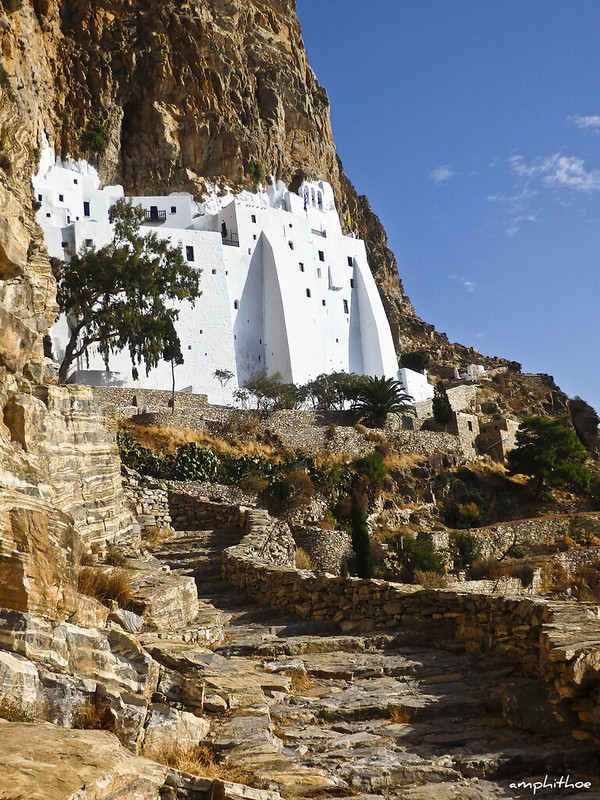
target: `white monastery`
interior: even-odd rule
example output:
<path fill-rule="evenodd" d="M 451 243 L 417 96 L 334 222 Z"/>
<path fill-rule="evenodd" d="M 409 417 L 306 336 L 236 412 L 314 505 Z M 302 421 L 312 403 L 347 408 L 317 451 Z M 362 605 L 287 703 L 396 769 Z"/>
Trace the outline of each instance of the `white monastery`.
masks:
<path fill-rule="evenodd" d="M 232 402 L 232 392 L 258 370 L 265 369 L 269 375 L 279 372 L 283 381 L 302 384 L 322 373 L 341 371 L 397 378 L 417 402 L 434 396 L 425 374 L 399 368 L 389 326 L 366 256 L 364 243 L 351 235 L 343 235 L 331 187 L 325 182 L 304 182 L 297 193 L 290 193 L 282 182 L 274 182 L 264 191 L 214 196 L 199 204 L 187 193 L 130 198 L 145 209 L 145 225 L 183 250 L 184 257 L 201 272 L 201 295 L 194 305 L 182 301 L 176 326 L 186 363 L 174 369 L 178 389 L 207 394 L 211 403 Z M 100 248 L 113 239 L 107 211 L 123 194 L 122 186 L 101 187 L 96 171 L 84 162 L 56 163 L 52 151 L 47 147 L 32 185 L 40 207 L 37 214 L 50 255 L 67 260 L 70 252 L 77 252 L 84 246 Z M 111 357 L 108 371 L 97 350 L 79 364 L 72 379 L 85 384 L 171 389 L 171 364 L 162 362 L 147 375 L 142 364 L 138 381 L 132 381 L 129 353 L 125 350 Z M 60 362 L 69 337 L 66 319 L 61 318 L 51 331 L 54 352 Z M 229 370 L 235 377 L 224 386 L 214 377 L 215 370 Z"/>

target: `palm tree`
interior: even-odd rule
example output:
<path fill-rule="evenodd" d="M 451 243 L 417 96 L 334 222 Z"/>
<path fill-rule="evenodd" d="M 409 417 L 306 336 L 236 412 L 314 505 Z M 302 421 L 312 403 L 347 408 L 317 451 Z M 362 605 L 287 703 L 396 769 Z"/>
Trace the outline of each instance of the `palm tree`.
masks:
<path fill-rule="evenodd" d="M 358 389 L 354 407 L 365 411 L 368 417 L 373 423 L 375 427 L 381 427 L 385 424 L 388 413 L 406 413 L 415 414 L 414 399 L 404 391 L 401 385 L 397 380 L 390 378 L 366 376 Z"/>

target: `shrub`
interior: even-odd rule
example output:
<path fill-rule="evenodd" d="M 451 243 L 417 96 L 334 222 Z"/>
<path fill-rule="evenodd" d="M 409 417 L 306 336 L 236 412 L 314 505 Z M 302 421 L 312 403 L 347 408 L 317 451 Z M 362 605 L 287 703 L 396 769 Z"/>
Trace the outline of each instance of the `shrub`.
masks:
<path fill-rule="evenodd" d="M 440 575 L 445 575 L 446 569 L 444 555 L 436 550 L 433 545 L 429 540 L 419 540 L 406 537 L 402 538 L 402 547 L 397 549 L 397 557 L 402 567 L 402 576 L 403 580 L 409 583 L 415 583 L 415 571 L 419 570 L 423 572 L 434 572 Z"/>
<path fill-rule="evenodd" d="M 357 492 L 353 490 L 351 501 L 351 529 L 352 543 L 355 556 L 357 576 L 361 578 L 373 578 L 374 566 L 369 533 L 364 512 Z"/>
<path fill-rule="evenodd" d="M 384 457 L 379 451 L 375 451 L 364 457 L 356 459 L 352 462 L 357 473 L 364 475 L 373 483 L 380 483 L 385 478 L 387 473 L 384 463 Z"/>
<path fill-rule="evenodd" d="M 275 499 L 282 509 L 293 510 L 309 504 L 314 495 L 314 484 L 308 475 L 304 472 L 300 470 L 294 470 L 289 472 L 281 478 L 273 482 L 270 487 L 271 496 Z"/>
<path fill-rule="evenodd" d="M 346 578 L 348 578 L 350 573 L 347 561 L 345 557 L 346 556 L 342 556 L 340 563 L 340 576 Z"/>
<path fill-rule="evenodd" d="M 181 446 L 177 452 L 172 472 L 174 478 L 180 480 L 184 480 L 215 481 L 219 473 L 220 467 L 220 461 L 213 451 L 207 448 L 202 448 L 193 442 Z"/>
<path fill-rule="evenodd" d="M 108 133 L 104 125 L 98 123 L 86 131 L 83 138 L 84 143 L 90 151 L 99 154 L 104 153 L 108 144 Z"/>
<path fill-rule="evenodd" d="M 252 180 L 255 184 L 260 183 L 264 181 L 265 173 L 264 168 L 262 164 L 256 160 L 250 160 L 248 167 L 248 171 L 250 176 Z"/>
<path fill-rule="evenodd" d="M 412 352 L 404 353 L 400 359 L 400 366 L 409 369 L 422 373 L 430 367 L 430 356 L 423 350 L 417 350 Z"/>
<path fill-rule="evenodd" d="M 130 608 L 133 604 L 133 592 L 129 570 L 114 568 L 109 571 L 104 569 L 91 567 L 84 567 L 80 570 L 78 582 L 78 589 L 80 593 L 93 597 L 105 605 L 114 600 L 121 608 Z"/>
<path fill-rule="evenodd" d="M 600 534 L 600 520 L 584 516 L 576 516 L 571 519 L 569 523 L 569 536 L 577 543 L 588 547 L 596 542 Z"/>
<path fill-rule="evenodd" d="M 480 557 L 481 553 L 479 543 L 477 537 L 469 533 L 460 533 L 453 535 L 451 540 L 452 544 L 451 546 L 455 569 L 461 569 L 468 566 L 476 559 Z"/>

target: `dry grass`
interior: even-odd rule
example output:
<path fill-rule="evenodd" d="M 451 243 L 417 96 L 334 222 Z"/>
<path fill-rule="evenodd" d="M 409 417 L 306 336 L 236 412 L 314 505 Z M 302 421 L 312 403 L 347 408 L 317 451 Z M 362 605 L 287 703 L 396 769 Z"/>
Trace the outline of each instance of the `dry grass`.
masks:
<path fill-rule="evenodd" d="M 164 526 L 161 528 L 155 525 L 146 527 L 142 531 L 141 536 L 144 543 L 151 547 L 158 547 L 167 541 L 173 538 L 175 531 L 169 526 Z"/>
<path fill-rule="evenodd" d="M 409 714 L 406 708 L 392 705 L 388 706 L 388 712 L 393 723 L 398 724 L 406 724 L 410 723 L 411 719 Z"/>
<path fill-rule="evenodd" d="M 310 555 L 301 547 L 297 547 L 295 551 L 295 564 L 297 569 L 302 570 L 310 570 L 314 569 L 314 564 L 312 559 Z"/>
<path fill-rule="evenodd" d="M 115 732 L 115 717 L 111 712 L 109 704 L 102 701 L 99 697 L 94 699 L 89 699 L 76 710 L 73 715 L 73 728 L 83 730 L 105 730 Z"/>
<path fill-rule="evenodd" d="M 388 472 L 393 472 L 398 470 L 409 469 L 427 461 L 427 457 L 425 455 L 414 453 L 407 453 L 401 454 L 391 453 L 384 457 L 384 464 Z"/>
<path fill-rule="evenodd" d="M 317 687 L 317 684 L 312 680 L 308 674 L 295 671 L 290 674 L 291 680 L 291 686 L 293 694 L 303 694 Z"/>
<path fill-rule="evenodd" d="M 117 568 L 109 570 L 86 566 L 81 569 L 79 574 L 78 587 L 79 592 L 92 597 L 106 605 L 113 599 L 121 608 L 130 608 L 133 603 L 133 590 L 129 571 L 121 568 Z"/>
<path fill-rule="evenodd" d="M 28 717 L 18 705 L 10 698 L 6 697 L 2 697 L 0 700 L 0 718 L 12 722 L 23 722 L 28 721 Z"/>
<path fill-rule="evenodd" d="M 275 460 L 281 452 L 281 447 L 273 443 L 266 443 L 262 441 L 255 435 L 247 440 L 243 440 L 233 435 L 204 432 L 198 432 L 186 427 L 148 426 L 139 424 L 130 419 L 123 422 L 123 426 L 135 439 L 138 444 L 154 452 L 162 452 L 168 454 L 176 452 L 183 445 L 193 442 L 199 446 L 208 448 L 222 455 L 240 456 L 244 455 L 253 456 L 258 455 Z"/>
<path fill-rule="evenodd" d="M 421 585 L 425 589 L 446 588 L 448 584 L 447 577 L 434 571 L 426 571 L 415 569 L 414 572 L 415 582 Z"/>
<path fill-rule="evenodd" d="M 200 777 L 205 777 L 250 785 L 256 780 L 253 773 L 245 769 L 224 763 L 217 763 L 214 752 L 209 746 L 202 744 L 186 748 L 174 742 L 171 747 L 164 746 L 160 748 L 143 749 L 142 754 L 146 757 L 170 767 Z"/>
<path fill-rule="evenodd" d="M 123 553 L 113 544 L 108 546 L 104 559 L 105 563 L 115 567 L 127 567 L 127 560 Z"/>

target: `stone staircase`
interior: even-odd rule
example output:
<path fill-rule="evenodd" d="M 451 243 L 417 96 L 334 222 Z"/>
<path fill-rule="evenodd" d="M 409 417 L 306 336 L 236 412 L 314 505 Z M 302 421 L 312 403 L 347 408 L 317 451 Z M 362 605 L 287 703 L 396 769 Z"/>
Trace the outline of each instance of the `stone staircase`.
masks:
<path fill-rule="evenodd" d="M 186 630 L 145 641 L 146 648 L 168 674 L 184 676 L 173 681 L 166 676 L 159 688 L 172 703 L 182 703 L 211 718 L 210 743 L 222 761 L 252 776 L 253 786 L 279 791 L 284 797 L 305 798 L 333 796 L 384 797 L 388 800 L 485 800 L 532 796 L 532 787 L 510 788 L 512 783 L 553 780 L 570 774 L 572 781 L 589 779 L 597 790 L 597 768 L 587 747 L 560 735 L 557 719 L 562 710 L 547 706 L 544 688 L 534 679 L 525 677 L 515 662 L 485 655 L 477 658 L 463 653 L 417 645 L 410 631 L 361 636 L 342 635 L 331 622 L 309 622 L 277 617 L 277 610 L 258 608 L 220 580 L 221 552 L 264 523 L 264 513 L 252 512 L 245 531 L 180 531 L 153 551 L 156 559 L 176 574 L 195 578 L 199 597 L 199 614 Z M 579 799 L 582 792 L 561 790 L 563 800 Z M 600 791 L 591 790 L 584 796 L 600 798 Z"/>

